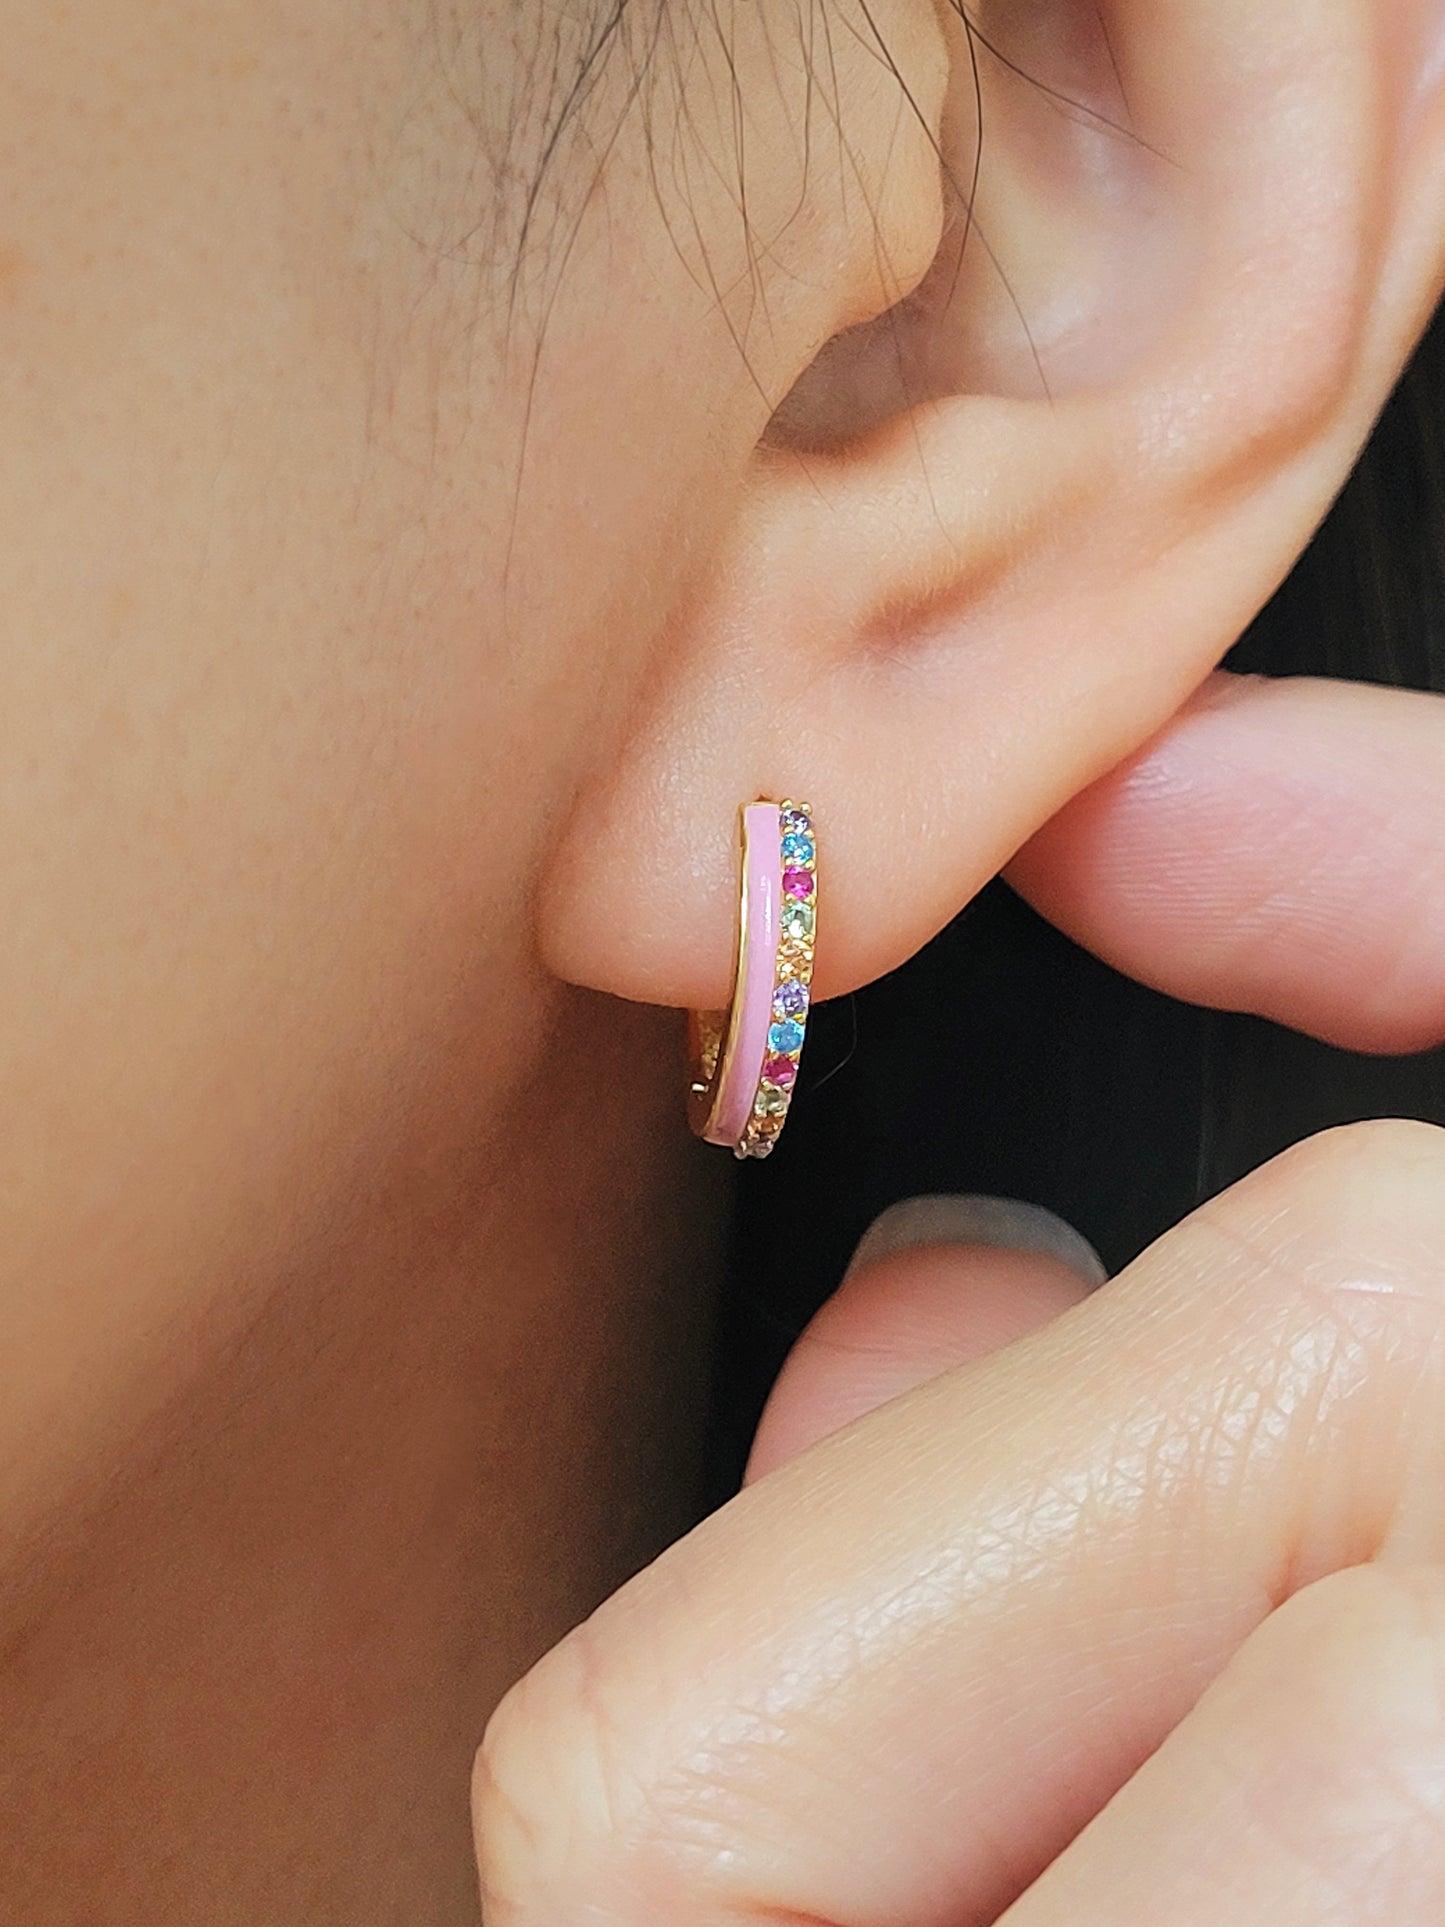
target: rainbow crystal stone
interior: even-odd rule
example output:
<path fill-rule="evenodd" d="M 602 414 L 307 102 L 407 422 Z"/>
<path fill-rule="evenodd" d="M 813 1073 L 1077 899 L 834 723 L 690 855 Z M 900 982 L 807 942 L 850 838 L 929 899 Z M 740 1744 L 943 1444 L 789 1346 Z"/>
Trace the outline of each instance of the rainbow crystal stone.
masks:
<path fill-rule="evenodd" d="M 817 877 L 815 869 L 817 848 L 808 804 L 784 800 L 777 805 L 780 904 L 769 1026 L 748 1126 L 736 1148 L 739 1157 L 764 1158 L 771 1154 L 784 1123 L 798 1076 L 798 1058 L 805 1039 L 805 1020 L 810 1008 L 816 922 Z"/>
<path fill-rule="evenodd" d="M 784 937 L 795 943 L 806 943 L 813 938 L 815 927 L 815 913 L 811 903 L 789 901 L 782 914 L 781 927 Z"/>
<path fill-rule="evenodd" d="M 774 995 L 773 1008 L 776 1016 L 786 1018 L 797 1018 L 805 1015 L 809 1007 L 810 997 L 808 986 L 793 978 L 779 985 Z"/>
<path fill-rule="evenodd" d="M 771 1051 L 778 1054 L 791 1054 L 800 1051 L 804 1040 L 804 1030 L 802 1024 L 790 1019 L 785 1019 L 774 1023 L 768 1031 L 768 1046 Z"/>

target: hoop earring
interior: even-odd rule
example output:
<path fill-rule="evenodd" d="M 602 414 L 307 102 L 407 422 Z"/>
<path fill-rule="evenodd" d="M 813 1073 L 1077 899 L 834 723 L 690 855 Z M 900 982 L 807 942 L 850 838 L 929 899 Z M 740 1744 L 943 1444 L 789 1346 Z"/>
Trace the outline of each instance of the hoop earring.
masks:
<path fill-rule="evenodd" d="M 764 1158 L 772 1152 L 788 1115 L 806 1029 L 814 955 L 817 892 L 816 839 L 809 806 L 786 801 L 746 804 L 739 813 L 740 891 L 735 987 L 728 1012 L 691 1012 L 689 1035 L 693 1072 L 688 1101 L 691 1126 L 706 1141 L 731 1147 L 738 1158 Z"/>

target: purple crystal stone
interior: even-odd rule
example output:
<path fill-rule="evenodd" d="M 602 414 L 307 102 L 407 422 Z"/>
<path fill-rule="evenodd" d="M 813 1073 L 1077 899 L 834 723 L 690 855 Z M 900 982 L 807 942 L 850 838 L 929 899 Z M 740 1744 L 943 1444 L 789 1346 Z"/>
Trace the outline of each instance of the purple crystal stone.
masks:
<path fill-rule="evenodd" d="M 774 998 L 774 1010 L 777 1016 L 785 1018 L 798 1018 L 805 1014 L 809 1006 L 809 992 L 807 986 L 796 980 L 789 980 L 778 986 Z"/>

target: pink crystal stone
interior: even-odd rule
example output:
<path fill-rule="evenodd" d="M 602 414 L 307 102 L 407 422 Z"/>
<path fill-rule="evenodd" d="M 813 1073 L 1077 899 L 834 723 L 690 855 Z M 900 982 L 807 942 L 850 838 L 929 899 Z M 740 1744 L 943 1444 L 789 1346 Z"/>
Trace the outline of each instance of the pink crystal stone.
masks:
<path fill-rule="evenodd" d="M 776 1054 L 768 1057 L 763 1064 L 763 1079 L 781 1089 L 790 1089 L 794 1083 L 797 1073 L 797 1064 L 792 1058 Z"/>
<path fill-rule="evenodd" d="M 785 894 L 796 899 L 808 899 L 814 892 L 814 878 L 812 872 L 799 868 L 790 868 L 784 871 L 782 881 Z"/>

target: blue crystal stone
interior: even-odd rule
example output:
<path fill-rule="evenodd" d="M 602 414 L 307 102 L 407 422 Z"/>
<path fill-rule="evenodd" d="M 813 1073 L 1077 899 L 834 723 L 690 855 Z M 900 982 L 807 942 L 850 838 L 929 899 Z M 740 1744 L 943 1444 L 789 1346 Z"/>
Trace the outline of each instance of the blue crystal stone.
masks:
<path fill-rule="evenodd" d="M 795 979 L 784 982 L 777 988 L 773 1002 L 774 1014 L 782 1019 L 800 1017 L 806 1013 L 810 1002 L 808 986 Z"/>
<path fill-rule="evenodd" d="M 797 832 L 791 832 L 783 837 L 781 845 L 781 854 L 785 863 L 804 865 L 814 862 L 815 848 L 812 838 Z"/>
<path fill-rule="evenodd" d="M 800 1050 L 804 1039 L 803 1025 L 791 1020 L 784 1020 L 773 1023 L 768 1034 L 769 1050 L 782 1054 L 791 1054 Z"/>

